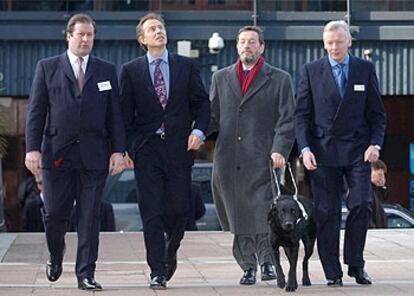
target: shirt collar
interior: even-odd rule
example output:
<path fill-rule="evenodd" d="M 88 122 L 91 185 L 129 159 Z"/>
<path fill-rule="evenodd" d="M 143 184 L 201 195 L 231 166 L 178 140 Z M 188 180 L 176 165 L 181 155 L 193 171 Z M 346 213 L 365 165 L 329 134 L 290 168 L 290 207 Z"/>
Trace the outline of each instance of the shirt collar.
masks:
<path fill-rule="evenodd" d="M 77 56 L 74 54 L 68 49 L 67 52 L 68 57 L 71 65 L 77 64 L 77 62 L 78 56 Z M 89 53 L 88 55 L 82 57 L 83 59 L 83 65 L 87 65 L 89 57 Z"/>
<path fill-rule="evenodd" d="M 160 58 L 162 61 L 168 64 L 168 51 L 166 48 Z M 158 58 L 154 58 L 148 51 L 147 54 L 146 53 L 148 60 L 149 64 L 151 64 Z"/>
<path fill-rule="evenodd" d="M 329 56 L 328 55 L 329 62 L 332 68 L 333 67 L 334 67 L 339 64 L 339 63 L 334 60 Z M 344 60 L 341 64 L 344 65 L 348 65 L 349 63 L 349 58 L 350 60 L 349 54 L 347 54 Z"/>

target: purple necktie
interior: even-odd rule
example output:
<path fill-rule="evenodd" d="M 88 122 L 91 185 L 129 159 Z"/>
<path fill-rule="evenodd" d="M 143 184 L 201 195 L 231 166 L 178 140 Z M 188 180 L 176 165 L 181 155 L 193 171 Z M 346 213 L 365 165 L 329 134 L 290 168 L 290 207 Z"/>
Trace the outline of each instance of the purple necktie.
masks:
<path fill-rule="evenodd" d="M 165 83 L 162 72 L 161 71 L 160 65 L 162 61 L 162 59 L 156 59 L 155 61 L 154 80 L 154 84 L 155 90 L 159 100 L 162 107 L 165 108 L 167 103 L 167 92 Z"/>
<path fill-rule="evenodd" d="M 81 94 L 82 92 L 82 91 L 84 83 L 84 73 L 82 67 L 83 59 L 82 57 L 78 57 L 77 61 L 78 65 L 79 69 L 78 67 L 77 79 L 78 87 Z"/>

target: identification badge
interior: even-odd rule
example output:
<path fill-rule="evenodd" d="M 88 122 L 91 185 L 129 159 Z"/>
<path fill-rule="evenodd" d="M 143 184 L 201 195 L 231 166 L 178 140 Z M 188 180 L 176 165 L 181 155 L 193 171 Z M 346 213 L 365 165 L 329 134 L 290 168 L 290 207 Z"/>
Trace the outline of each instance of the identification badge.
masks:
<path fill-rule="evenodd" d="M 354 91 L 359 92 L 365 91 L 365 85 L 363 84 L 355 84 L 354 87 Z"/>
<path fill-rule="evenodd" d="M 112 89 L 110 82 L 111 81 L 106 81 L 102 82 L 98 82 L 97 85 L 100 92 L 110 90 Z"/>

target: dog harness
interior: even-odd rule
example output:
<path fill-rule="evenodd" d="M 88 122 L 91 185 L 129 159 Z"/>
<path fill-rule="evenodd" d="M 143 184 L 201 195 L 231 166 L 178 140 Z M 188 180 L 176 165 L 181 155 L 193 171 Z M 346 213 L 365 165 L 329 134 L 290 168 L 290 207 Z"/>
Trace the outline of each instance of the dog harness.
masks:
<path fill-rule="evenodd" d="M 295 178 L 294 177 L 292 171 L 290 162 L 289 161 L 286 165 L 290 174 L 295 191 L 294 190 L 293 198 L 296 202 L 298 204 L 299 208 L 302 212 L 302 218 L 300 218 L 296 221 L 297 225 L 303 217 L 306 220 L 308 220 L 308 215 L 303 205 L 298 198 L 298 191 Z M 276 204 L 277 200 L 281 196 L 281 192 L 277 174 L 275 169 L 272 170 L 273 175 L 274 179 L 273 177 L 276 186 L 277 192 L 276 196 L 273 199 L 273 204 Z"/>

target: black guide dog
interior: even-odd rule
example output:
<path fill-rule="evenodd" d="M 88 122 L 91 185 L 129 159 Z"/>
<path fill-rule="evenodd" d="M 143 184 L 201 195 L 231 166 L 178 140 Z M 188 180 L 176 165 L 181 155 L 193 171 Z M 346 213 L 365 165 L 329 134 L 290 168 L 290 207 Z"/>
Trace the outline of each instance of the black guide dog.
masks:
<path fill-rule="evenodd" d="M 296 192 L 292 195 L 280 193 L 280 186 L 278 183 L 276 173 L 274 172 L 275 181 L 278 193 L 275 198 L 268 216 L 268 220 L 270 227 L 270 238 L 275 257 L 275 268 L 277 276 L 277 283 L 278 287 L 283 289 L 285 287 L 287 292 L 294 292 L 298 287 L 296 272 L 298 257 L 300 240 L 302 240 L 305 251 L 305 255 L 303 261 L 303 273 L 302 282 L 303 286 L 310 286 L 311 282 L 309 277 L 308 266 L 309 259 L 313 253 L 314 246 L 316 238 L 316 225 L 313 216 L 313 204 L 311 200 L 303 196 L 297 196 L 297 188 L 289 164 L 288 166 Z M 283 247 L 290 266 L 287 285 L 286 284 L 285 277 L 280 262 L 280 255 L 279 248 Z"/>

